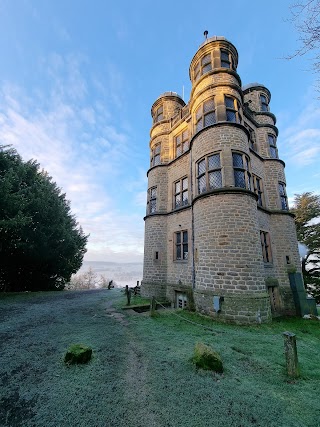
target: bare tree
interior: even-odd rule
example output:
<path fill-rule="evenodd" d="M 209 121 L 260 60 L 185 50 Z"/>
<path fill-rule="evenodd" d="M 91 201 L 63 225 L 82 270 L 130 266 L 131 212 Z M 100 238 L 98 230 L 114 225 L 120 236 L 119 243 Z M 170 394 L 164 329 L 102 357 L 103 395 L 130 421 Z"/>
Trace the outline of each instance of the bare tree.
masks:
<path fill-rule="evenodd" d="M 291 17 L 289 20 L 293 22 L 299 34 L 299 39 L 300 45 L 292 55 L 288 55 L 286 59 L 292 59 L 298 56 L 302 56 L 310 52 L 314 55 L 312 69 L 316 72 L 320 72 L 320 0 L 310 0 L 306 1 L 295 2 L 291 7 Z"/>
<path fill-rule="evenodd" d="M 95 272 L 93 271 L 92 267 L 89 267 L 89 269 L 83 275 L 85 287 L 88 289 L 91 289 L 95 287 L 95 284 L 97 280 L 97 276 Z"/>

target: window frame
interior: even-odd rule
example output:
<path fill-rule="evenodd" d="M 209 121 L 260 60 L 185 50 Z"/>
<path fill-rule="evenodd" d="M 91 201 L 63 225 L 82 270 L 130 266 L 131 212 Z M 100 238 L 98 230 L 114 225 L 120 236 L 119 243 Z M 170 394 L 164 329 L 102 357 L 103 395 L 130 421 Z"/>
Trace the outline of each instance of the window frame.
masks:
<path fill-rule="evenodd" d="M 289 209 L 288 200 L 286 190 L 286 184 L 283 182 L 279 181 L 278 184 L 278 189 L 279 193 L 281 210 L 283 210 L 288 211 Z"/>
<path fill-rule="evenodd" d="M 252 174 L 253 189 L 254 193 L 258 196 L 257 205 L 261 207 L 262 207 L 265 205 L 264 200 L 263 183 L 262 178 L 261 178 L 254 174 Z"/>
<path fill-rule="evenodd" d="M 268 142 L 270 158 L 276 159 L 280 158 L 278 156 L 278 152 L 276 142 L 276 137 L 272 134 L 268 134 Z"/>
<path fill-rule="evenodd" d="M 213 67 L 213 63 L 212 52 L 210 52 L 205 54 L 200 58 L 196 64 L 193 69 L 193 75 L 194 81 L 198 81 L 200 77 L 206 74 L 211 71 L 212 71 Z M 204 72 L 204 70 L 210 63 L 210 69 L 206 69 Z M 205 57 L 206 59 L 207 57 L 211 59 L 204 62 Z"/>
<path fill-rule="evenodd" d="M 155 110 L 154 123 L 156 123 L 164 119 L 163 110 L 163 105 L 161 105 Z"/>
<path fill-rule="evenodd" d="M 202 103 L 197 109 L 195 112 L 195 133 L 199 132 L 200 131 L 205 128 L 217 123 L 215 98 L 213 97 L 212 97 L 203 102 Z M 213 118 L 214 120 L 212 124 L 206 125 L 205 124 L 205 119 L 211 114 L 213 114 Z M 205 111 L 205 106 L 209 104 L 209 102 L 213 102 L 213 108 L 208 110 L 209 111 Z M 200 128 L 199 126 L 200 123 Z"/>
<path fill-rule="evenodd" d="M 157 142 L 159 143 L 156 143 L 151 151 L 150 167 L 152 167 L 157 166 L 161 164 L 161 142 Z"/>
<path fill-rule="evenodd" d="M 201 75 L 203 75 L 211 71 L 212 71 L 212 57 L 211 52 L 206 54 L 201 58 L 200 63 L 201 63 L 200 70 Z M 210 68 L 205 71 L 204 70 L 209 64 Z M 205 62 L 204 61 L 205 58 L 209 58 L 210 59 Z"/>
<path fill-rule="evenodd" d="M 180 156 L 186 152 L 189 148 L 189 135 L 188 128 L 185 129 L 174 137 L 175 157 L 176 158 Z M 181 151 L 178 155 L 178 148 L 180 148 Z M 180 137 L 182 141 L 178 142 L 178 140 Z"/>
<path fill-rule="evenodd" d="M 223 187 L 222 169 L 221 162 L 221 152 L 215 152 L 210 154 L 209 154 L 201 159 L 196 163 L 196 174 L 197 190 L 197 194 L 199 195 L 204 193 L 210 191 Z M 210 185 L 210 176 L 218 172 L 219 172 L 221 184 L 221 186 L 215 187 Z M 209 159 L 215 156 L 219 156 L 219 167 L 210 167 Z M 201 191 L 200 188 L 200 184 L 202 177 L 205 177 L 205 189 Z M 199 172 L 199 166 L 201 162 L 205 162 L 205 168 L 203 172 Z"/>
<path fill-rule="evenodd" d="M 201 74 L 201 70 L 200 59 L 195 66 L 194 69 L 194 81 L 196 81 L 200 78 Z"/>
<path fill-rule="evenodd" d="M 232 160 L 234 175 L 234 186 L 237 188 L 243 188 L 252 191 L 252 176 L 250 163 L 250 159 L 248 155 L 244 153 L 235 151 L 232 151 Z M 236 173 L 234 172 L 239 171 L 243 173 L 244 178 L 245 186 L 241 185 L 237 185 Z M 242 158 L 242 167 L 235 165 L 234 158 L 235 155 L 240 155 Z"/>
<path fill-rule="evenodd" d="M 260 230 L 260 239 L 261 247 L 262 251 L 263 261 L 265 264 L 269 264 L 273 262 L 272 255 L 271 246 L 270 233 L 266 231 L 262 230 Z"/>
<path fill-rule="evenodd" d="M 183 262 L 187 262 L 189 258 L 189 235 L 188 230 L 182 230 L 174 233 L 174 261 Z"/>
<path fill-rule="evenodd" d="M 255 131 L 248 123 L 244 122 L 244 125 L 247 130 L 248 130 L 249 134 L 249 145 L 252 150 L 256 152 L 257 152 L 257 148 L 256 137 Z"/>
<path fill-rule="evenodd" d="M 266 95 L 264 94 L 260 94 L 260 111 L 263 112 L 269 112 L 269 108 L 268 99 Z"/>
<path fill-rule="evenodd" d="M 157 212 L 157 186 L 153 186 L 148 189 L 147 204 L 147 214 L 151 214 Z"/>
<path fill-rule="evenodd" d="M 226 121 L 233 123 L 241 123 L 241 116 L 239 112 L 239 101 L 233 96 L 225 94 L 224 97 L 224 102 L 226 113 Z M 228 117 L 228 112 L 234 114 L 234 120 L 229 120 Z M 227 100 L 231 100 L 231 101 L 233 104 L 232 108 L 229 103 L 229 105 L 228 106 Z"/>
<path fill-rule="evenodd" d="M 188 176 L 184 176 L 178 180 L 173 183 L 173 209 L 178 209 L 189 204 L 189 189 Z M 177 185 L 179 184 L 180 186 L 179 190 L 177 190 Z M 184 194 L 188 195 L 186 199 L 184 199 Z M 177 202 L 177 200 L 180 196 L 180 203 Z M 186 182 L 186 187 L 184 187 L 184 182 Z"/>
<path fill-rule="evenodd" d="M 221 48 L 220 51 L 220 67 L 222 68 L 233 69 L 233 65 L 232 56 L 230 52 L 228 50 Z M 228 58 L 227 60 L 225 56 L 223 59 L 223 55 L 227 54 Z M 229 64 L 226 66 L 222 64 L 224 64 Z"/>

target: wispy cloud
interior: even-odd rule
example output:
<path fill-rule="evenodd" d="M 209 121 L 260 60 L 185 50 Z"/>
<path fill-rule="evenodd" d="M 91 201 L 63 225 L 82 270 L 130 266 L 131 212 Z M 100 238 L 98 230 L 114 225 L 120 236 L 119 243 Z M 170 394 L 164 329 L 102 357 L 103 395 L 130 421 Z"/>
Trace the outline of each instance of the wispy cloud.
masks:
<path fill-rule="evenodd" d="M 320 120 L 320 108 L 319 101 L 306 103 L 306 107 L 301 109 L 300 113 L 294 118 L 287 117 L 286 121 L 291 124 L 285 128 L 280 130 L 279 145 L 280 155 L 286 161 L 287 167 L 287 176 L 289 184 L 292 189 L 292 195 L 288 194 L 293 198 L 293 194 L 300 193 L 307 191 L 311 191 L 320 192 L 319 181 L 316 175 L 318 174 L 318 166 L 320 162 L 320 130 L 319 126 Z"/>
<path fill-rule="evenodd" d="M 17 87 L 7 84 L 0 89 L 0 144 L 12 144 L 25 160 L 32 158 L 37 160 L 49 173 L 70 199 L 72 210 L 86 233 L 90 233 L 87 258 L 92 260 L 135 261 L 142 259 L 143 243 L 143 223 L 142 218 L 144 211 L 140 203 L 145 185 L 145 179 L 140 172 L 123 166 L 132 163 L 132 154 L 130 148 L 130 134 L 123 130 L 117 113 L 117 119 L 108 111 L 116 111 L 122 103 L 121 74 L 111 80 L 110 87 L 100 82 L 109 96 L 102 97 L 95 92 L 98 81 L 97 77 L 91 78 L 82 72 L 82 67 L 87 62 L 83 56 L 71 55 L 64 57 L 54 54 L 42 62 L 48 77 L 49 87 L 30 94 Z M 125 198 L 130 213 L 123 215 L 118 206 L 123 203 Z M 121 193 L 120 188 L 126 188 L 126 195 Z M 127 189 L 127 182 L 132 183 Z"/>
<path fill-rule="evenodd" d="M 296 128 L 284 141 L 288 148 L 289 160 L 293 162 L 298 166 L 304 166 L 308 165 L 317 161 L 317 157 L 320 153 L 320 129 L 313 128 L 309 128 L 301 130 Z"/>
<path fill-rule="evenodd" d="M 317 159 L 317 155 L 320 154 L 320 130 L 318 127 L 320 120 L 320 106 L 314 102 L 312 105 L 308 105 L 299 115 L 293 122 L 294 124 L 288 127 L 282 131 L 282 144 L 286 151 L 287 157 L 298 165 L 306 165 L 316 161 Z"/>

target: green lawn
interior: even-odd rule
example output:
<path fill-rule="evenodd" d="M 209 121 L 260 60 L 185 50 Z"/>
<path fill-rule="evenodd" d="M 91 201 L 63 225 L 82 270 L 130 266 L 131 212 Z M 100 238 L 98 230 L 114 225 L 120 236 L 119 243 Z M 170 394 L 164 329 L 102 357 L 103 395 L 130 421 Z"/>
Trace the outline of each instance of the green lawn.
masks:
<path fill-rule="evenodd" d="M 280 320 L 268 325 L 242 327 L 220 324 L 191 313 L 170 311 L 162 309 L 157 316 L 151 318 L 148 314 L 133 314 L 120 308 L 125 302 L 125 295 L 117 289 L 94 291 L 70 291 L 0 296 L 0 426 L 132 427 L 190 427 L 239 427 L 243 426 L 312 427 L 320 426 L 320 321 L 298 319 Z M 220 353 L 224 362 L 225 372 L 221 375 L 206 371 L 197 370 L 191 361 L 194 345 L 198 340 L 208 344 Z M 302 378 L 293 381 L 286 378 L 282 333 L 288 330 L 297 334 L 298 352 Z M 89 365 L 65 366 L 63 359 L 66 350 L 71 343 L 81 343 L 92 347 L 94 356 Z M 204 325 L 194 325 L 184 319 Z"/>

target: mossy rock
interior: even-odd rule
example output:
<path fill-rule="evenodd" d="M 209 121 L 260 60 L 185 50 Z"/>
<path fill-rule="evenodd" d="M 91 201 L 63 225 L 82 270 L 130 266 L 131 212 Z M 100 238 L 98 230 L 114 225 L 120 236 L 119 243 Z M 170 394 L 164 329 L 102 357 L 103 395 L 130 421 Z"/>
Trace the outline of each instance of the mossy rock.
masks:
<path fill-rule="evenodd" d="M 82 364 L 86 363 L 91 359 L 92 353 L 92 348 L 89 347 L 81 344 L 72 344 L 68 349 L 66 354 L 65 355 L 64 362 L 68 364 Z"/>
<path fill-rule="evenodd" d="M 202 343 L 197 343 L 195 347 L 194 353 L 193 362 L 196 366 L 205 370 L 212 370 L 219 373 L 223 373 L 223 364 L 220 355 L 210 347 Z"/>

